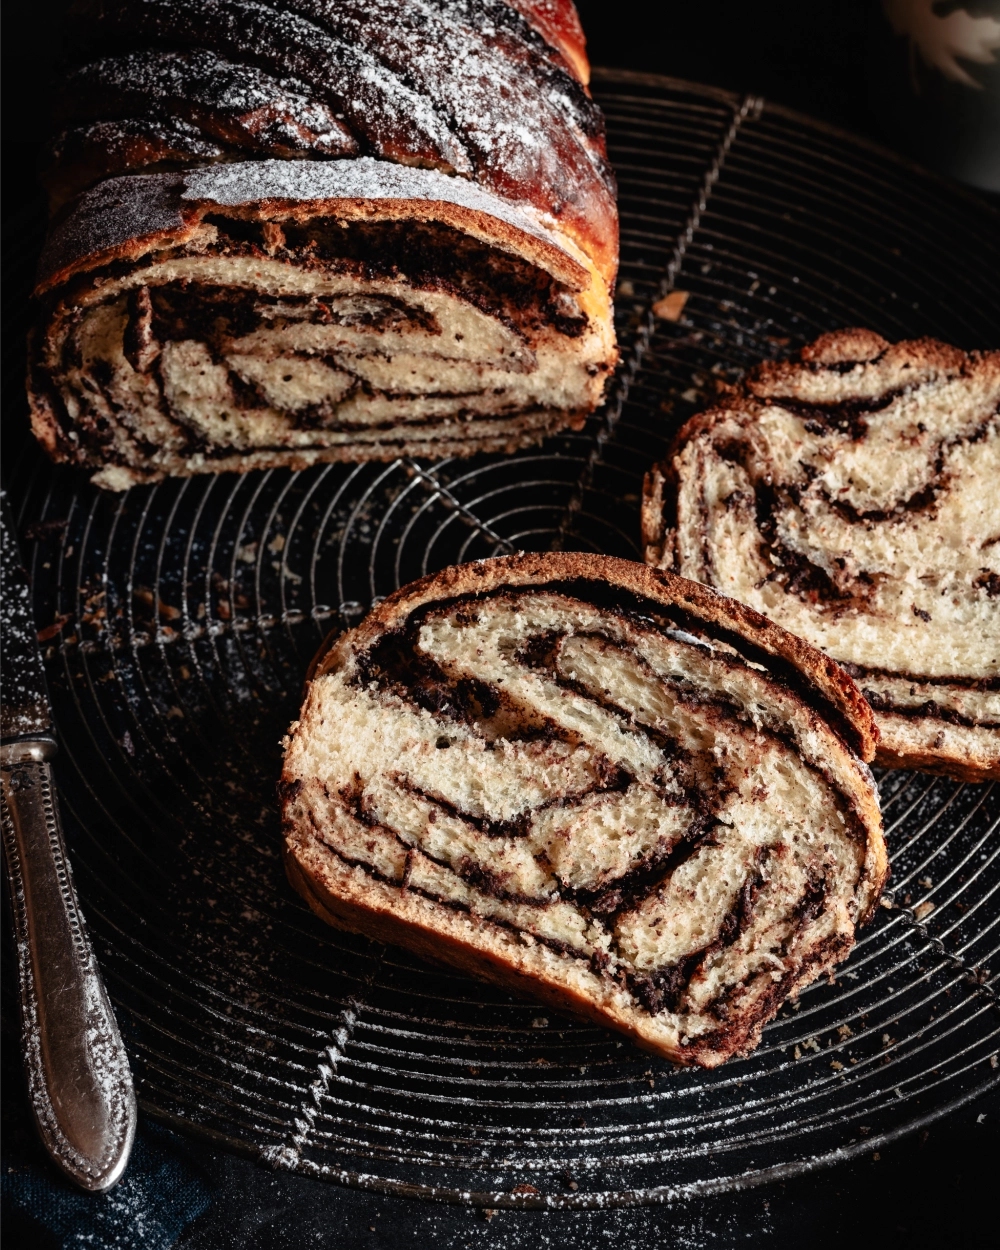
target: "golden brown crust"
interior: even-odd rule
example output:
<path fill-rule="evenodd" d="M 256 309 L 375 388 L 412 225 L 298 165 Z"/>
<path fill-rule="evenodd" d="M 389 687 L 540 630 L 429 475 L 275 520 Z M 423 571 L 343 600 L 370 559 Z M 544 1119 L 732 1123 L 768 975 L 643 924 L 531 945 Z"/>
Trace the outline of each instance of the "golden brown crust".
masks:
<path fill-rule="evenodd" d="M 905 372 L 908 382 L 916 381 L 921 373 L 936 370 L 962 370 L 971 358 L 960 349 L 928 337 L 891 343 L 873 332 L 855 327 L 826 334 L 799 351 L 798 357 L 775 362 L 765 362 L 749 371 L 736 393 L 761 398 L 777 395 L 794 395 L 803 377 L 803 364 L 816 373 L 849 364 L 876 365 L 887 378 Z"/>
<path fill-rule="evenodd" d="M 590 82 L 590 66 L 586 51 L 586 42 L 577 12 L 572 0 L 507 0 L 550 45 L 559 51 L 575 77 L 585 86 Z"/>
<path fill-rule="evenodd" d="M 464 181 L 430 171 L 359 159 L 332 163 L 257 161 L 174 174 L 137 175 L 109 180 L 83 196 L 52 230 L 40 259 L 35 295 L 42 296 L 77 275 L 186 244 L 196 236 L 206 215 L 220 215 L 251 220 L 304 222 L 316 219 L 431 222 L 453 227 L 474 238 L 518 255 L 576 291 L 586 291 L 592 284 L 594 265 L 555 224 L 543 221 L 501 197 Z M 284 182 L 287 194 L 274 194 Z M 303 193 L 297 197 L 289 193 L 294 186 Z M 605 288 L 614 277 L 603 274 Z"/>
<path fill-rule="evenodd" d="M 949 731 L 953 728 L 946 722 L 928 722 L 940 731 L 937 745 L 924 749 L 906 741 L 909 724 L 905 718 L 888 713 L 876 713 L 881 726 L 881 737 L 875 760 L 876 764 L 889 768 L 910 768 L 975 784 L 1000 780 L 1000 762 L 997 751 L 978 750 L 967 742 L 953 743 L 943 750 L 944 741 L 953 736 Z"/>
<path fill-rule="evenodd" d="M 1000 768 L 985 763 L 981 766 L 957 760 L 942 759 L 940 753 L 907 751 L 895 752 L 881 747 L 876 753 L 875 762 L 878 766 L 896 769 L 914 769 L 935 775 L 975 784 L 979 784 L 1000 779 Z"/>
<path fill-rule="evenodd" d="M 623 1034 L 641 1048 L 682 1065 L 691 1064 L 694 1053 L 655 1042 L 634 1027 L 627 1017 L 596 1008 L 592 1001 L 562 984 L 548 982 L 543 967 L 519 968 L 506 959 L 493 954 L 459 936 L 464 922 L 453 916 L 454 932 L 442 932 L 438 916 L 433 928 L 401 913 L 398 898 L 382 905 L 371 895 L 351 899 L 328 888 L 316 863 L 301 844 L 285 843 L 284 864 L 289 882 L 318 917 L 334 927 L 361 934 L 373 940 L 402 947 L 432 963 L 442 963 L 473 976 L 484 979 L 520 997 L 542 1003 L 555 1010 L 568 1012 Z M 535 963 L 525 951 L 527 965 Z"/>
<path fill-rule="evenodd" d="M 874 331 L 855 327 L 824 334 L 801 350 L 800 357 L 803 361 L 826 365 L 849 361 L 867 361 L 876 359 L 892 345 Z M 763 369 L 769 368 L 764 364 Z"/>

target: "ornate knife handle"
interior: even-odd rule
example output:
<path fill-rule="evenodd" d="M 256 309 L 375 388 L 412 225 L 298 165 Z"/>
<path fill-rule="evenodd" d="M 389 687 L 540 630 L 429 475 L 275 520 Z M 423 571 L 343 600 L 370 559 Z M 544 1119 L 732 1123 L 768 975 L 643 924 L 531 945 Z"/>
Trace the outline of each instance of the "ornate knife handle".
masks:
<path fill-rule="evenodd" d="M 128 1160 L 136 1125 L 136 1104 L 128 1061 L 80 910 L 65 848 L 51 766 L 57 744 L 48 738 L 4 744 L 0 749 L 3 839 L 11 891 L 18 958 L 24 1050 L 29 1092 L 40 1135 L 50 1155 L 68 1177 L 85 1190 L 99 1192 L 110 1188 L 120 1179 Z"/>

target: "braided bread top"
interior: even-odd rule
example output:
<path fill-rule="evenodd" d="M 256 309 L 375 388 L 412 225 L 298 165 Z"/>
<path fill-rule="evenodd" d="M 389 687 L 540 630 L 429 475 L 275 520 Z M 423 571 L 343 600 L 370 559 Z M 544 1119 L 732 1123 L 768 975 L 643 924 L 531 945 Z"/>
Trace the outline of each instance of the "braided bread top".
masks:
<path fill-rule="evenodd" d="M 54 103 L 58 133 L 45 176 L 56 207 L 104 177 L 225 161 L 269 158 L 326 160 L 362 155 L 462 176 L 507 199 L 529 205 L 585 250 L 610 285 L 618 262 L 614 181 L 606 157 L 602 116 L 587 92 L 583 37 L 571 0 L 207 0 L 81 0 L 73 7 L 83 46 L 112 52 L 71 71 Z"/>

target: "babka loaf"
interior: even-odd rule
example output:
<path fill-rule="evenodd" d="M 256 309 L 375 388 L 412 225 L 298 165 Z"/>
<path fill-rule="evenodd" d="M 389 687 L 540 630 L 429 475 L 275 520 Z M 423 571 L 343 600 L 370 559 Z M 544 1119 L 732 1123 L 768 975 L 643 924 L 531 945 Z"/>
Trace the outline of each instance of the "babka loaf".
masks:
<path fill-rule="evenodd" d="M 891 344 L 868 330 L 845 330 L 818 338 L 793 361 L 760 365 L 720 406 L 691 420 L 681 430 L 671 455 L 647 476 L 642 518 L 647 562 L 731 594 L 835 658 L 854 676 L 874 710 L 880 734 L 877 761 L 888 766 L 914 767 L 975 781 L 1000 776 L 1000 352 L 966 353 L 929 339 Z"/>
<path fill-rule="evenodd" d="M 332 924 L 399 944 L 616 1029 L 673 1061 L 710 1067 L 751 1049 L 783 1001 L 848 955 L 858 926 L 871 915 L 888 870 L 876 789 L 867 765 L 876 737 L 870 710 L 847 674 L 835 663 L 754 612 L 695 583 L 618 559 L 576 553 L 502 557 L 453 568 L 399 590 L 316 659 L 300 719 L 290 730 L 281 785 L 288 877 L 317 913 Z"/>
<path fill-rule="evenodd" d="M 610 298 L 617 266 L 617 219 L 600 114 L 587 93 L 582 37 L 570 0 L 391 0 L 282 0 L 87 0 L 76 6 L 79 19 L 110 52 L 71 73 L 56 102 L 63 129 L 52 144 L 46 177 L 58 212 L 39 267 L 40 320 L 31 347 L 29 390 L 34 431 L 53 457 L 92 468 L 97 484 L 116 490 L 171 474 L 516 448 L 583 419 L 597 406 L 616 357 Z"/>

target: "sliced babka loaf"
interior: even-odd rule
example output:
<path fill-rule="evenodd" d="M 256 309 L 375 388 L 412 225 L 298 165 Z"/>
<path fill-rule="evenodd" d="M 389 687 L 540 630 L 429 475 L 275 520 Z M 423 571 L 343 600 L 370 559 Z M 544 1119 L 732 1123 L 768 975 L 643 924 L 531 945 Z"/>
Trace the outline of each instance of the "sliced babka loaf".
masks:
<path fill-rule="evenodd" d="M 885 765 L 921 768 L 971 780 L 1000 777 L 1000 352 L 966 353 L 930 339 L 892 344 L 866 330 L 848 330 L 823 336 L 792 361 L 758 366 L 722 405 L 687 422 L 670 457 L 647 476 L 643 515 L 646 560 L 736 597 L 838 660 L 854 676 L 875 712 L 880 738 L 877 760 Z"/>
<path fill-rule="evenodd" d="M 282 786 L 288 877 L 317 913 L 330 923 L 402 945 L 629 1034 L 638 1044 L 681 1063 L 713 1066 L 752 1048 L 781 1003 L 845 957 L 876 903 L 888 869 L 876 791 L 868 766 L 876 740 L 871 713 L 851 679 L 831 660 L 738 603 L 686 580 L 617 559 L 575 553 L 496 558 L 447 570 L 398 591 L 317 659 L 299 720 L 287 740 Z"/>
<path fill-rule="evenodd" d="M 93 470 L 95 483 L 114 490 L 172 475 L 274 466 L 510 450 L 582 421 L 596 407 L 617 357 L 610 305 L 618 258 L 617 215 L 601 114 L 586 88 L 588 65 L 572 0 L 444 0 L 430 5 L 414 0 L 82 0 L 74 6 L 84 56 L 100 53 L 70 73 L 55 103 L 62 130 L 52 143 L 46 178 L 57 211 L 41 262 L 29 384 L 34 432 L 52 456 Z"/>

